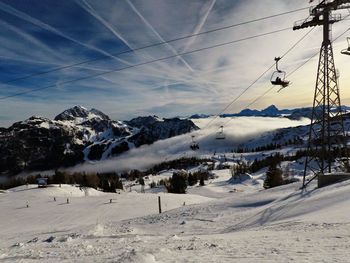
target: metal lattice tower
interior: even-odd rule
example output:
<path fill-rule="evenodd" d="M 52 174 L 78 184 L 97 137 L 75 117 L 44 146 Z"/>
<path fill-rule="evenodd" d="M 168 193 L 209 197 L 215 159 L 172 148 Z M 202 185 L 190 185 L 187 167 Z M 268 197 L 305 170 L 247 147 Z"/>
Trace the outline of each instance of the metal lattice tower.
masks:
<path fill-rule="evenodd" d="M 341 20 L 340 15 L 332 15 L 332 11 L 342 9 L 346 9 L 350 8 L 350 0 L 323 0 L 317 6 L 310 9 L 310 16 L 305 20 L 295 23 L 293 30 L 316 26 L 323 26 L 323 41 L 320 51 L 314 98 L 308 144 L 308 155 L 305 162 L 303 182 L 303 188 L 320 174 L 330 173 L 332 162 L 344 149 L 347 154 L 346 145 L 346 136 L 342 116 L 342 112 L 337 72 L 335 67 L 331 37 L 331 25 Z M 312 178 L 306 183 L 307 170 L 310 170 L 313 174 Z"/>

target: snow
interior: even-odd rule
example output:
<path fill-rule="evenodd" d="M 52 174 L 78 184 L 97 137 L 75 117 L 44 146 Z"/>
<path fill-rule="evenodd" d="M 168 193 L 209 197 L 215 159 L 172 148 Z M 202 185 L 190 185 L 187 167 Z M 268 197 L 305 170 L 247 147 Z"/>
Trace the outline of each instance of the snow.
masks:
<path fill-rule="evenodd" d="M 282 186 L 267 190 L 262 189 L 266 168 L 234 180 L 229 169 L 218 169 L 223 164 L 233 165 L 239 160 L 261 159 L 277 152 L 287 155 L 295 154 L 297 147 L 287 146 L 277 150 L 238 154 L 230 153 L 228 147 L 238 146 L 242 143 L 254 147 L 270 142 L 274 135 L 271 131 L 277 128 L 297 126 L 310 120 L 293 121 L 281 118 L 252 117 L 248 118 L 233 118 L 231 125 L 224 130 L 231 133 L 224 142 L 217 142 L 211 134 L 215 134 L 215 126 L 195 132 L 200 143 L 200 150 L 195 153 L 188 151 L 188 134 L 157 142 L 152 145 L 135 148 L 121 157 L 96 165 L 98 170 L 103 166 L 118 167 L 144 165 L 179 158 L 178 153 L 185 152 L 185 156 L 195 156 L 210 158 L 216 163 L 212 179 L 207 180 L 204 186 L 195 185 L 187 187 L 187 194 L 182 195 L 165 193 L 165 186 L 150 188 L 149 184 L 170 178 L 175 170 L 165 170 L 145 178 L 145 193 L 141 193 L 141 186 L 135 182 L 123 182 L 126 190 L 116 193 L 104 193 L 88 188 L 81 188 L 70 185 L 56 185 L 39 189 L 34 185 L 22 186 L 0 192 L 0 262 L 7 262 L 204 262 L 348 262 L 350 243 L 350 180 L 319 189 L 313 181 L 306 190 L 300 190 L 301 182 Z M 281 162 L 281 169 L 288 168 L 291 175 L 301 178 L 304 165 L 304 158 L 295 161 Z M 293 139 L 295 135 L 303 136 L 307 128 L 298 127 L 283 131 L 283 139 Z M 194 121 L 203 128 L 211 118 Z M 161 197 L 163 214 L 158 213 L 158 196 Z M 187 171 L 194 172 L 204 168 L 198 165 Z M 108 137 L 108 133 L 99 135 Z"/>
<path fill-rule="evenodd" d="M 212 118 L 200 119 L 195 119 L 191 120 L 202 129 L 194 132 L 158 141 L 150 145 L 146 145 L 136 148 L 129 144 L 130 150 L 115 157 L 103 160 L 97 163 L 84 163 L 68 170 L 72 172 L 80 171 L 93 172 L 112 172 L 116 171 L 121 172 L 132 169 L 137 169 L 141 170 L 149 168 L 164 161 L 167 161 L 184 157 L 212 157 L 214 153 L 219 154 L 226 154 L 232 156 L 232 151 L 242 144 L 248 144 L 252 147 L 259 147 L 259 141 L 266 137 L 266 142 L 271 143 L 271 139 L 272 135 L 268 133 L 280 128 L 294 127 L 309 124 L 310 120 L 306 119 L 296 120 L 290 120 L 286 118 L 258 117 L 235 117 L 231 118 L 218 118 L 213 122 Z M 219 127 L 225 123 L 224 132 L 226 136 L 225 140 L 216 140 L 215 135 Z M 190 149 L 191 139 L 191 135 L 195 135 L 195 139 L 198 143 L 200 149 L 195 152 Z M 87 156 L 89 148 L 83 153 Z"/>
<path fill-rule="evenodd" d="M 117 193 L 103 193 L 93 189 L 82 189 L 69 185 L 55 185 L 45 188 L 37 188 L 33 185 L 23 186 L 2 192 L 0 196 L 0 262 L 175 262 L 348 262 L 350 238 L 350 180 L 319 189 L 316 188 L 316 182 L 312 182 L 306 190 L 300 190 L 300 182 L 266 190 L 262 189 L 262 173 L 254 173 L 246 180 L 232 182 L 230 170 L 213 170 L 215 178 L 207 181 L 205 186 L 193 186 L 188 188 L 188 193 L 182 195 L 162 193 L 153 194 L 149 188 L 145 193 L 139 193 L 140 185 L 133 186 L 132 192 L 124 191 Z M 164 171 L 146 180 L 169 177 L 169 172 Z M 161 197 L 163 214 L 158 213 L 158 196 Z M 65 202 L 68 197 L 70 203 Z"/>

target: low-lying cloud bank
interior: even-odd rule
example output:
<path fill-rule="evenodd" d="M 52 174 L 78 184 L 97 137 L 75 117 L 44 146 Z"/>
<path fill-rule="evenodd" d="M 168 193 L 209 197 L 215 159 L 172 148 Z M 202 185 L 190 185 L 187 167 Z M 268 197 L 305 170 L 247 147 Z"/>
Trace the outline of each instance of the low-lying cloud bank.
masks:
<path fill-rule="evenodd" d="M 111 172 L 113 171 L 120 172 L 133 169 L 143 170 L 151 167 L 156 164 L 166 161 L 183 157 L 197 156 L 205 154 L 212 154 L 215 152 L 228 152 L 236 148 L 238 145 L 258 136 L 265 132 L 281 128 L 292 127 L 309 124 L 310 119 L 292 120 L 285 118 L 251 117 L 238 117 L 234 118 L 219 118 L 211 123 L 209 127 L 205 128 L 212 119 L 205 119 L 193 120 L 197 126 L 201 127 L 201 130 L 188 134 L 164 140 L 158 141 L 151 145 L 145 145 L 139 148 L 133 149 L 117 157 L 103 161 L 86 163 L 67 169 L 71 172 Z M 195 152 L 191 151 L 189 147 L 191 143 L 191 135 L 195 135 L 195 139 L 201 149 Z M 221 125 L 224 125 L 225 140 L 216 140 L 216 134 L 219 130 Z"/>

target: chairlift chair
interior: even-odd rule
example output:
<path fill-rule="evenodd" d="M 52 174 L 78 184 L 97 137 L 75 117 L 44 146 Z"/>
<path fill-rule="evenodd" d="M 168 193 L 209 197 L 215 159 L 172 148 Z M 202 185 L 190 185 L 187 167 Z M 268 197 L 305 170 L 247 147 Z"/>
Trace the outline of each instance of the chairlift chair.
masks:
<path fill-rule="evenodd" d="M 350 55 L 350 37 L 347 37 L 348 47 L 347 49 L 343 49 L 341 52 L 341 54 L 348 55 Z"/>
<path fill-rule="evenodd" d="M 278 63 L 281 58 L 279 57 L 275 57 L 276 66 L 276 70 L 272 75 L 270 80 L 272 85 L 281 86 L 281 88 L 278 92 L 282 89 L 288 87 L 290 83 L 289 81 L 285 80 L 286 72 L 279 69 L 278 67 Z"/>
<path fill-rule="evenodd" d="M 193 135 L 190 137 L 192 138 L 192 142 L 190 146 L 191 150 L 195 151 L 199 149 L 199 147 L 198 142 L 197 144 L 194 138 L 196 137 Z"/>
<path fill-rule="evenodd" d="M 225 139 L 225 135 L 223 130 L 223 126 L 220 126 L 220 130 L 221 131 L 217 132 L 216 137 L 217 140 L 221 140 Z"/>

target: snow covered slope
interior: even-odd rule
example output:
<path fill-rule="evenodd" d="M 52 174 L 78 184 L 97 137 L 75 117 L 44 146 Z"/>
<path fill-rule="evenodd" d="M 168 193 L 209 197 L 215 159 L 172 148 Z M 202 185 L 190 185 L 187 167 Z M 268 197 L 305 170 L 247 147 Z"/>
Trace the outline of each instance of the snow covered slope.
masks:
<path fill-rule="evenodd" d="M 231 185 L 228 181 L 227 172 L 221 171 L 217 180 L 202 188 L 198 186 L 198 196 L 195 188 L 189 190 L 192 194 L 181 195 L 126 192 L 119 194 L 97 194 L 86 196 L 70 186 L 37 189 L 22 187 L 0 195 L 0 222 L 1 226 L 0 245 L 0 261 L 6 262 L 169 262 L 237 262 L 348 262 L 350 235 L 350 181 L 319 189 L 312 185 L 306 190 L 299 190 L 301 184 L 297 183 L 266 190 L 256 189 L 252 190 L 249 185 L 241 184 Z M 162 199 L 164 212 L 158 215 L 157 198 L 159 194 Z M 206 190 L 211 189 L 210 193 L 223 193 L 213 198 L 204 197 Z M 70 197 L 70 204 L 66 203 L 66 197 Z M 57 196 L 57 202 L 53 201 L 53 196 Z M 108 202 L 112 197 L 113 203 Z M 28 201 L 29 208 L 25 208 Z"/>

